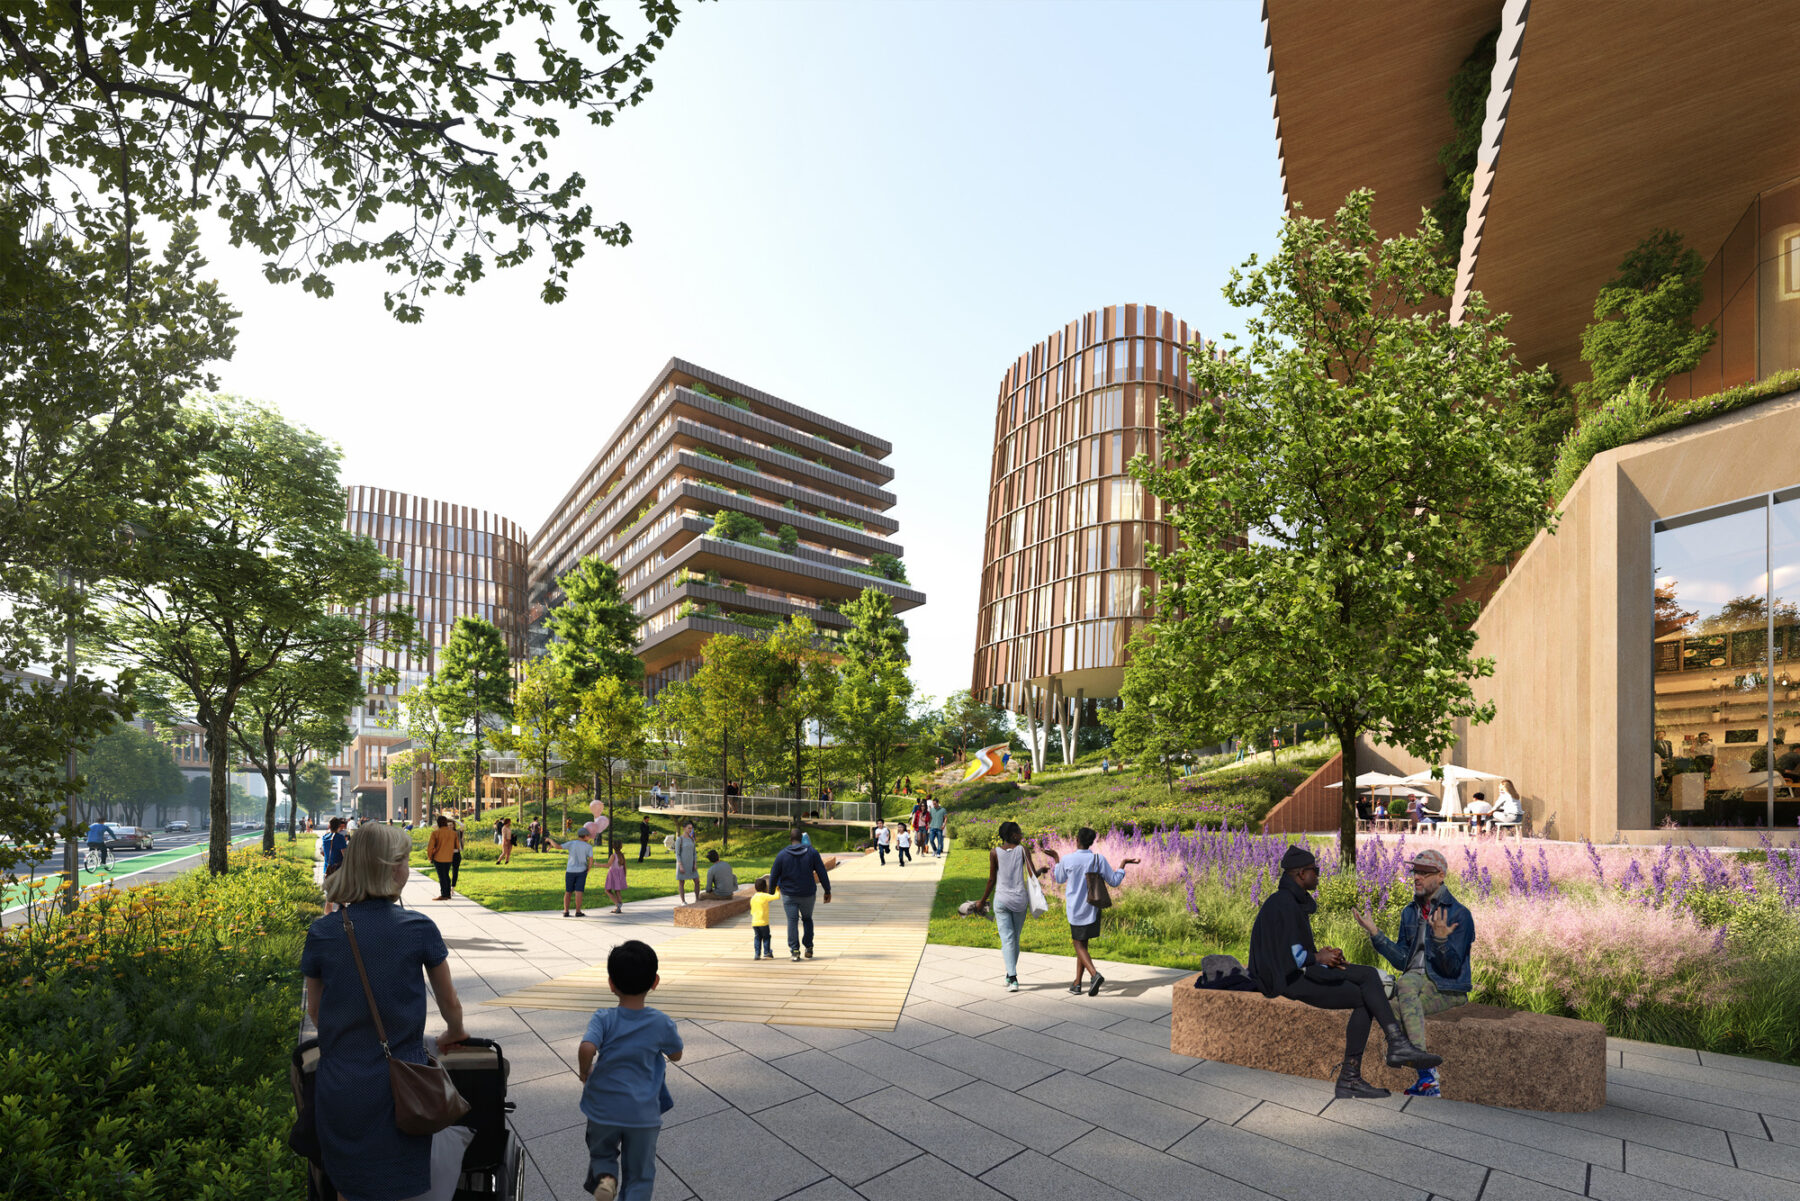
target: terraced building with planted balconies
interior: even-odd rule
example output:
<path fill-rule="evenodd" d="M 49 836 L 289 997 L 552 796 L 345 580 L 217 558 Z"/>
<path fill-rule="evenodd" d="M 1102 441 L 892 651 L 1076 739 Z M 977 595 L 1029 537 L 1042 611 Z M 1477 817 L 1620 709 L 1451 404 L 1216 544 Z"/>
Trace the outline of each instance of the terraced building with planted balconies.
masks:
<path fill-rule="evenodd" d="M 648 695 L 698 669 L 702 645 L 715 633 L 754 634 L 772 629 L 790 614 L 805 614 L 830 637 L 849 625 L 837 609 L 871 585 L 888 593 L 897 612 L 919 607 L 926 598 L 906 584 L 901 546 L 891 540 L 898 524 L 885 513 L 895 505 L 889 443 L 879 437 L 679 359 L 670 359 L 530 543 L 529 618 L 534 651 L 547 637 L 545 618 L 563 597 L 556 581 L 584 558 L 597 555 L 618 570 L 625 594 L 643 621 L 638 649 Z"/>

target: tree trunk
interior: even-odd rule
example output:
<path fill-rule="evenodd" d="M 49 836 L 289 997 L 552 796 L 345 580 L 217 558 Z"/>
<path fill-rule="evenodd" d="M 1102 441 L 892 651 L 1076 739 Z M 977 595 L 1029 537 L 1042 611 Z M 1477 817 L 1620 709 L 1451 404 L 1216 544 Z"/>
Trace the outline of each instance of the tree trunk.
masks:
<path fill-rule="evenodd" d="M 230 831 L 229 789 L 230 761 L 230 730 L 228 717 L 215 717 L 208 734 L 208 749 L 210 773 L 209 804 L 211 826 L 209 842 L 208 869 L 214 876 L 227 872 Z"/>
<path fill-rule="evenodd" d="M 1356 861 L 1356 844 L 1355 779 L 1358 773 L 1356 759 L 1356 739 L 1359 732 L 1345 725 L 1337 729 L 1342 764 L 1339 836 L 1340 859 L 1345 866 L 1353 866 Z"/>
<path fill-rule="evenodd" d="M 729 736 L 728 729 L 722 729 L 721 756 L 721 849 L 729 851 L 729 796 L 728 792 L 729 780 Z"/>
<path fill-rule="evenodd" d="M 288 764 L 288 785 L 290 797 L 288 841 L 291 843 L 297 840 L 297 824 L 298 790 L 297 779 L 298 759 L 289 759 Z"/>
<path fill-rule="evenodd" d="M 795 726 L 794 751 L 795 775 L 795 800 L 803 799 L 804 782 L 802 756 L 803 742 L 803 719 L 796 717 Z"/>
<path fill-rule="evenodd" d="M 474 789 L 474 820 L 479 821 L 482 814 L 481 799 L 482 801 L 479 722 L 477 722 L 472 761 L 472 765 Z"/>
<path fill-rule="evenodd" d="M 265 766 L 259 764 L 259 773 L 263 778 L 266 791 L 262 840 L 262 851 L 264 855 L 272 857 L 275 852 L 274 828 L 277 817 L 277 768 L 272 760 Z"/>

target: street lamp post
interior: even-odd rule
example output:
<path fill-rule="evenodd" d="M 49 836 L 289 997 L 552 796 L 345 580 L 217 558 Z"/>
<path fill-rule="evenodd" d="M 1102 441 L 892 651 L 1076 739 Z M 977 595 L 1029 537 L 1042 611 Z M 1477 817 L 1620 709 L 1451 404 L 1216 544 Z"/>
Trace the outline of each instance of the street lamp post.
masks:
<path fill-rule="evenodd" d="M 78 906 L 79 888 L 79 860 L 75 836 L 77 817 L 78 793 L 75 784 L 77 776 L 77 753 L 71 742 L 66 759 L 66 813 L 63 854 L 63 873 L 65 884 L 63 907 L 65 914 L 73 914 Z M 74 617 L 72 613 L 68 625 L 65 651 L 67 672 L 64 685 L 65 699 L 73 687 L 76 671 L 77 641 Z M 61 575 L 66 588 L 74 588 L 76 584 L 72 572 L 65 570 Z"/>
<path fill-rule="evenodd" d="M 474 820 L 479 821 L 481 817 L 481 804 L 482 796 L 480 752 L 481 748 L 481 730 L 480 713 L 476 690 L 471 686 L 470 697 L 472 705 L 471 724 L 474 741 L 473 764 L 474 786 Z"/>

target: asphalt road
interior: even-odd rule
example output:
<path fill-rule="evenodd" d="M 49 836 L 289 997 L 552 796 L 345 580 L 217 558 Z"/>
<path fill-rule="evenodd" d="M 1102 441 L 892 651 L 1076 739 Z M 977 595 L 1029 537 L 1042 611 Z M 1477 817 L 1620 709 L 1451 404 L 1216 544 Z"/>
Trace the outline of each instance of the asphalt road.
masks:
<path fill-rule="evenodd" d="M 82 887 L 111 879 L 128 886 L 169 879 L 191 870 L 206 852 L 210 844 L 210 831 L 191 831 L 184 834 L 156 834 L 153 849 L 146 851 L 114 849 L 109 854 L 109 866 L 96 873 L 81 872 Z M 58 878 L 63 870 L 63 848 L 59 843 L 48 858 L 20 864 L 16 870 L 20 880 Z M 23 911 L 23 888 L 16 887 L 5 890 L 0 926 L 20 920 Z M 233 830 L 231 837 L 234 842 L 260 837 L 260 827 L 255 830 Z M 77 855 L 85 855 L 85 842 L 77 842 Z"/>

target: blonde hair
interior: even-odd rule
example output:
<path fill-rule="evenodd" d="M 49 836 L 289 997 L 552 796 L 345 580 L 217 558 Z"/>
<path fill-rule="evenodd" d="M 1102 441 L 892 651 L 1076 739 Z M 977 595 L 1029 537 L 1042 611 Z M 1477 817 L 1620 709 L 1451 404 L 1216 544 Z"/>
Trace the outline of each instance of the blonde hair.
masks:
<path fill-rule="evenodd" d="M 394 899 L 400 895 L 404 883 L 395 880 L 393 868 L 409 858 L 412 848 L 412 840 L 409 834 L 395 826 L 383 824 L 365 824 L 349 839 L 340 868 L 325 879 L 324 888 L 326 899 L 336 904 L 345 905 L 372 898 Z"/>

